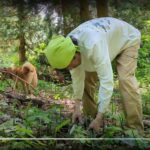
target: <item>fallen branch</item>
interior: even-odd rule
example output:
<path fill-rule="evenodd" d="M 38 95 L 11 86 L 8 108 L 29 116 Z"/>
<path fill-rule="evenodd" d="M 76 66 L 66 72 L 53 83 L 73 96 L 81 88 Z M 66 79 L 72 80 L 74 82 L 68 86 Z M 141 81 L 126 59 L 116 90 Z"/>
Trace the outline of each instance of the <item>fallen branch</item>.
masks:
<path fill-rule="evenodd" d="M 4 95 L 8 98 L 15 99 L 19 100 L 21 103 L 30 102 L 31 101 L 34 105 L 38 105 L 40 107 L 44 105 L 46 103 L 40 99 L 36 98 L 25 97 L 27 96 L 25 95 L 21 95 L 17 94 L 17 95 L 13 93 L 3 92 L 5 93 L 1 93 Z"/>
<path fill-rule="evenodd" d="M 3 70 L 4 69 L 0 69 L 0 72 L 10 74 L 15 77 L 17 78 L 15 79 L 18 79 L 22 81 L 27 84 L 34 89 L 35 89 L 33 86 L 23 79 L 15 74 L 11 72 Z"/>

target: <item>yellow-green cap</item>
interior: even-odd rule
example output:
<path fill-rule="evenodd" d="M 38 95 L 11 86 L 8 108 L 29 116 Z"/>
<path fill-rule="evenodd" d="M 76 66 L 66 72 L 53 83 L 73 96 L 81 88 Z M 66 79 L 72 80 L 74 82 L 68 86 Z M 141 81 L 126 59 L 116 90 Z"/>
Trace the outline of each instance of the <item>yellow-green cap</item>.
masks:
<path fill-rule="evenodd" d="M 53 68 L 62 69 L 66 68 L 70 63 L 74 56 L 77 49 L 77 46 L 75 46 L 70 38 L 71 37 L 66 37 L 65 39 L 65 37 L 61 35 L 59 35 L 55 36 L 57 35 L 53 36 L 45 50 L 45 54 L 48 60 L 48 61 Z"/>

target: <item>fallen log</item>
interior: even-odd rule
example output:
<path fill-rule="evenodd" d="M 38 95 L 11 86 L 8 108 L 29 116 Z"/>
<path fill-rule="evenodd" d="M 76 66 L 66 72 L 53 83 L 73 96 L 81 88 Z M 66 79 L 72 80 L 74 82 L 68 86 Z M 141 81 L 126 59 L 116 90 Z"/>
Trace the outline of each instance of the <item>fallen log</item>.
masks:
<path fill-rule="evenodd" d="M 42 100 L 38 98 L 35 98 L 29 97 L 25 95 L 21 94 L 16 94 L 15 92 L 15 94 L 11 92 L 5 92 L 1 94 L 3 94 L 3 95 L 10 99 L 16 99 L 20 101 L 21 103 L 32 102 L 34 106 L 35 105 L 38 105 L 38 107 L 42 107 L 45 103 L 43 99 Z"/>

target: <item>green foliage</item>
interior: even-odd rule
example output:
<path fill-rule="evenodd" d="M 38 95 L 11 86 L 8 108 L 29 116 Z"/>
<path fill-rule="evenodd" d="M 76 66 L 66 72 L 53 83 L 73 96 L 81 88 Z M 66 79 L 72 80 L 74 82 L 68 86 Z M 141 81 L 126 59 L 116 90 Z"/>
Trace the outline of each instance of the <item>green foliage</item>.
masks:
<path fill-rule="evenodd" d="M 0 132 L 1 134 L 0 135 L 3 137 L 8 137 L 12 135 L 13 135 L 13 134 L 15 131 L 15 126 L 14 125 L 15 119 L 11 119 L 5 122 L 0 125 Z"/>
<path fill-rule="evenodd" d="M 39 128 L 43 125 L 46 124 L 50 124 L 52 120 L 50 119 L 50 115 L 52 115 L 48 112 L 43 111 L 35 107 L 29 108 L 31 107 L 27 108 L 27 110 L 25 110 L 25 116 L 24 116 L 26 119 L 24 121 L 25 126 L 29 126 L 31 128 Z"/>
<path fill-rule="evenodd" d="M 105 128 L 105 132 L 104 137 L 108 137 L 111 138 L 116 136 L 114 135 L 119 135 L 120 133 L 120 135 L 123 134 L 123 129 L 120 127 L 115 126 L 111 125 L 111 126 Z M 121 136 L 119 136 L 119 137 L 120 137 Z"/>
<path fill-rule="evenodd" d="M 149 113 L 150 115 L 150 91 L 149 93 L 150 89 L 149 87 L 149 89 L 146 93 L 142 95 L 142 99 L 144 100 L 143 105 L 143 113 L 148 115 Z"/>
<path fill-rule="evenodd" d="M 18 149 L 22 150 L 29 149 L 31 148 L 31 144 L 30 146 L 27 142 L 22 141 L 18 142 L 19 141 L 13 141 L 15 142 L 10 142 L 8 146 L 8 149 L 15 150 L 13 149 Z"/>
<path fill-rule="evenodd" d="M 87 132 L 86 131 L 82 126 L 74 124 L 71 129 L 70 131 L 70 135 L 74 137 L 75 138 L 87 138 Z M 80 141 L 83 142 L 85 141 Z"/>
<path fill-rule="evenodd" d="M 1 84 L 0 89 L 0 91 L 4 91 L 8 85 L 8 83 L 6 82 L 4 82 L 0 80 L 0 86 Z"/>
<path fill-rule="evenodd" d="M 52 82 L 47 82 L 43 80 L 39 80 L 38 86 L 35 91 L 36 96 L 37 95 L 42 91 L 44 91 L 44 93 L 48 93 L 53 96 L 54 99 L 57 100 L 65 98 L 71 98 L 72 96 L 72 90 L 71 85 L 61 86 L 58 85 Z"/>
<path fill-rule="evenodd" d="M 1 52 L 1 50 L 0 51 L 1 53 L 0 58 L 0 63 L 1 61 L 0 65 L 0 69 L 1 68 L 7 67 L 5 68 L 11 67 L 15 65 L 16 66 L 18 66 L 19 62 L 19 58 L 17 53 L 12 51 L 13 52 L 7 53 Z"/>
<path fill-rule="evenodd" d="M 33 131 L 30 129 L 25 128 L 27 127 L 17 125 L 16 128 L 16 132 L 17 136 L 15 137 L 19 138 L 18 137 L 22 138 L 27 136 L 28 137 L 33 137 Z"/>
<path fill-rule="evenodd" d="M 33 62 L 35 64 L 36 64 L 37 67 L 40 68 L 40 64 L 39 60 L 41 55 L 44 55 L 44 50 L 46 47 L 46 43 L 42 42 L 41 44 L 40 42 L 38 46 L 34 48 L 32 52 L 31 51 L 27 51 L 27 53 L 28 61 Z"/>
<path fill-rule="evenodd" d="M 116 13 L 114 9 L 114 17 L 120 18 L 126 21 L 136 27 L 141 31 L 142 37 L 142 42 L 141 49 L 139 51 L 138 68 L 138 73 L 140 76 L 144 74 L 145 75 L 149 74 L 150 72 L 150 65 L 149 67 L 150 59 L 150 50 L 149 52 L 150 46 L 150 19 L 149 21 L 150 16 L 150 12 L 147 10 L 142 10 L 139 6 L 135 5 L 131 5 L 130 3 L 126 3 L 121 7 L 120 8 L 121 11 L 118 11 Z"/>
<path fill-rule="evenodd" d="M 147 28 L 146 32 L 145 29 L 143 30 L 142 35 L 142 46 L 139 52 L 139 59 L 138 64 L 139 68 L 144 70 L 145 72 L 147 69 L 147 73 L 146 71 L 145 74 L 149 74 L 150 72 L 150 65 L 149 67 L 150 59 L 150 50 L 149 52 L 150 46 L 150 24 L 148 23 L 146 23 L 146 22 L 148 22 L 150 21 L 147 21 L 146 20 L 145 25 L 145 28 Z"/>
<path fill-rule="evenodd" d="M 55 130 L 56 134 L 57 132 L 61 132 L 60 131 L 63 127 L 67 125 L 67 127 L 70 123 L 71 122 L 70 119 L 66 119 L 68 120 L 65 120 L 56 126 Z"/>

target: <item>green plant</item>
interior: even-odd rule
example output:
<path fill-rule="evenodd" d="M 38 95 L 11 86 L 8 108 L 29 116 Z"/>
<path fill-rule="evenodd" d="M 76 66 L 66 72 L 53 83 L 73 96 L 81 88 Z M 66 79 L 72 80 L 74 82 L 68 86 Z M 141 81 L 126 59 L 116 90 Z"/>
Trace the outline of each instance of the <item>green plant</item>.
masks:
<path fill-rule="evenodd" d="M 112 125 L 107 127 L 106 126 L 103 137 L 107 137 L 112 138 L 116 136 L 118 136 L 118 138 L 121 134 L 122 136 L 123 130 L 121 127 L 114 126 Z"/>

